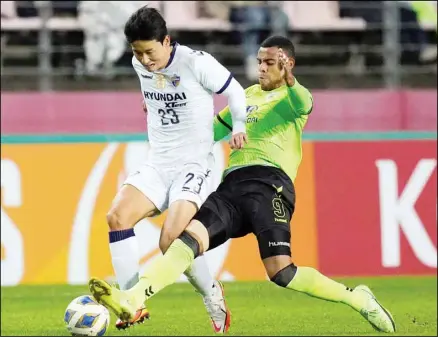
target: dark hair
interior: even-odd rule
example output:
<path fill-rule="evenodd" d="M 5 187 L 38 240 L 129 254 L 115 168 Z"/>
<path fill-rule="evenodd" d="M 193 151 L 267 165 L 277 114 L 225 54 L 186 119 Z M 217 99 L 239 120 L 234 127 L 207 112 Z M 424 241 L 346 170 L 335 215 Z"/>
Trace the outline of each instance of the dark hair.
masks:
<path fill-rule="evenodd" d="M 162 16 L 157 9 L 144 6 L 138 10 L 134 13 L 131 16 L 125 24 L 124 33 L 128 43 L 132 43 L 139 40 L 148 41 L 155 40 L 159 42 L 163 42 L 165 38 L 168 33 L 167 29 L 166 22 Z"/>
<path fill-rule="evenodd" d="M 266 48 L 273 47 L 277 47 L 283 49 L 287 56 L 295 58 L 295 48 L 293 42 L 287 38 L 282 36 L 270 36 L 262 42 L 261 47 Z"/>

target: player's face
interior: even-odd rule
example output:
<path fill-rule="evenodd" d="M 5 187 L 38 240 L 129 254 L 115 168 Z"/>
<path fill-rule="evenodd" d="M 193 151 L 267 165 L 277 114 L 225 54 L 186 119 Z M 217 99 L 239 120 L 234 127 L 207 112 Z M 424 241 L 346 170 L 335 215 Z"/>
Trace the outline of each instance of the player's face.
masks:
<path fill-rule="evenodd" d="M 170 57 L 171 50 L 170 43 L 170 38 L 171 37 L 167 36 L 162 43 L 156 40 L 140 40 L 134 41 L 131 45 L 132 50 L 134 55 L 141 64 L 150 72 L 156 71 L 165 67 Z"/>
<path fill-rule="evenodd" d="M 257 58 L 258 62 L 259 82 L 261 89 L 267 91 L 275 89 L 285 84 L 284 75 L 284 69 L 281 69 L 279 62 L 278 53 L 278 48 L 274 47 L 264 48 L 263 47 L 259 49 Z"/>

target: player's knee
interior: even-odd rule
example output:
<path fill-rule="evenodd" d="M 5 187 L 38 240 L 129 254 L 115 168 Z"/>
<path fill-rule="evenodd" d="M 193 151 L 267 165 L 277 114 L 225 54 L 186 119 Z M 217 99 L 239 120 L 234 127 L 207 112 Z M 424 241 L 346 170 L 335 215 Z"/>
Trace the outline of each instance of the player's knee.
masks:
<path fill-rule="evenodd" d="M 161 239 L 159 241 L 159 247 L 160 251 L 164 254 L 167 250 L 169 246 L 165 240 Z"/>
<path fill-rule="evenodd" d="M 164 254 L 172 243 L 176 238 L 176 237 L 172 235 L 172 234 L 165 231 L 162 231 L 159 241 L 159 247 L 162 253 Z"/>
<path fill-rule="evenodd" d="M 109 227 L 110 231 L 117 231 L 131 228 L 132 226 L 127 220 L 127 218 L 124 218 L 117 209 L 112 209 L 107 213 L 106 220 L 107 218 L 107 223 Z"/>
<path fill-rule="evenodd" d="M 292 263 L 278 272 L 271 278 L 271 281 L 279 286 L 283 287 L 287 287 L 287 285 L 291 282 L 295 275 L 297 270 L 297 267 Z"/>

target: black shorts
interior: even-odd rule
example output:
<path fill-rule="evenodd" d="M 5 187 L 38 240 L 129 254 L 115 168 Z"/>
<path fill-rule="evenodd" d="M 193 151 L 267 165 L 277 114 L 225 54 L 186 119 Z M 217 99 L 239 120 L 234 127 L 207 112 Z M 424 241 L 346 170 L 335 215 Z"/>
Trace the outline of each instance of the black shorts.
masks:
<path fill-rule="evenodd" d="M 290 221 L 294 212 L 295 204 L 295 192 L 293 183 L 283 171 L 277 168 L 265 166 L 250 166 L 235 170 L 228 174 L 215 192 L 210 195 L 193 218 L 202 223 L 207 228 L 210 239 L 209 251 L 230 239 L 241 237 L 253 232 L 257 238 L 262 259 L 276 255 L 291 255 L 290 244 Z"/>

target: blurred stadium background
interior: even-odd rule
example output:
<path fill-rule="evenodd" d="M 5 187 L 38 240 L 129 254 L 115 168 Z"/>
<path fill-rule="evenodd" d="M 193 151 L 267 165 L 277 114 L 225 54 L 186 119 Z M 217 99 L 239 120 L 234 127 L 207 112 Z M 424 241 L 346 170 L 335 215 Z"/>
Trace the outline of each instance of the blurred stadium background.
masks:
<path fill-rule="evenodd" d="M 132 54 L 125 43 L 118 58 L 124 21 L 131 12 L 146 3 L 161 10 L 167 21 L 172 37 L 181 43 L 210 52 L 231 69 L 244 86 L 251 82 L 251 76 L 246 76 L 244 41 L 242 36 L 246 28 L 252 28 L 260 40 L 272 31 L 282 33 L 287 32 L 296 44 L 297 52 L 297 76 L 304 76 L 311 88 L 436 87 L 436 1 L 183 1 L 128 1 L 122 2 L 108 1 L 2 1 L 1 40 L 2 52 L 1 65 L 3 90 L 42 90 L 135 89 L 138 84 L 132 74 L 130 62 Z M 95 81 L 83 81 L 86 70 L 84 66 L 91 54 L 103 54 L 104 50 L 91 46 L 88 55 L 86 49 L 87 39 L 97 39 L 111 34 L 108 53 L 116 54 L 98 76 L 91 75 Z M 116 77 L 117 81 L 106 81 L 103 77 Z M 246 10 L 251 19 L 246 22 Z M 265 2 L 269 7 L 262 8 Z"/>
<path fill-rule="evenodd" d="M 378 277 L 367 282 L 376 287 L 399 318 L 414 310 L 417 316 L 403 321 L 402 332 L 414 334 L 436 332 L 437 187 L 437 1 L 42 1 L 1 1 L 1 175 L 2 197 L 1 222 L 1 269 L 2 303 L 2 334 L 38 334 L 31 328 L 47 318 L 31 309 L 41 301 L 62 311 L 71 298 L 87 290 L 83 286 L 91 275 L 113 279 L 106 232 L 105 214 L 118 187 L 128 172 L 145 158 L 148 148 L 138 80 L 131 66 L 132 54 L 123 37 L 123 25 L 131 13 L 145 4 L 158 8 L 166 18 L 172 39 L 196 49 L 207 50 L 226 66 L 245 87 L 256 83 L 253 47 L 271 33 L 287 34 L 294 42 L 297 52 L 295 75 L 314 95 L 315 106 L 305 130 L 304 157 L 296 183 L 298 202 L 293 221 L 292 249 L 296 263 L 314 266 L 332 277 Z M 234 240 L 208 254 L 210 267 L 217 277 L 225 281 L 260 281 L 266 279 L 253 237 Z M 139 222 L 136 230 L 142 249 L 141 268 L 159 253 L 157 245 L 163 216 Z M 224 142 L 216 146 L 217 162 L 216 183 L 227 161 L 228 145 Z M 319 332 L 306 325 L 294 333 L 336 333 L 339 327 L 323 321 Z M 41 288 L 41 294 L 27 285 L 77 285 L 81 288 Z M 57 322 L 40 333 L 61 334 Z M 291 333 L 259 327 L 254 333 Z M 62 290 L 64 297 L 54 305 L 54 289 Z M 222 97 L 216 97 L 216 112 L 226 104 Z M 270 315 L 260 308 L 258 321 L 266 320 Z M 17 320 L 29 328 L 24 332 L 15 328 Z M 177 331 L 195 334 L 187 325 Z M 272 296 L 273 306 L 285 295 Z M 247 305 L 244 295 L 236 310 Z M 15 298 L 31 298 L 16 303 Z M 236 282 L 230 289 L 240 289 Z M 196 313 L 186 312 L 195 319 Z"/>

